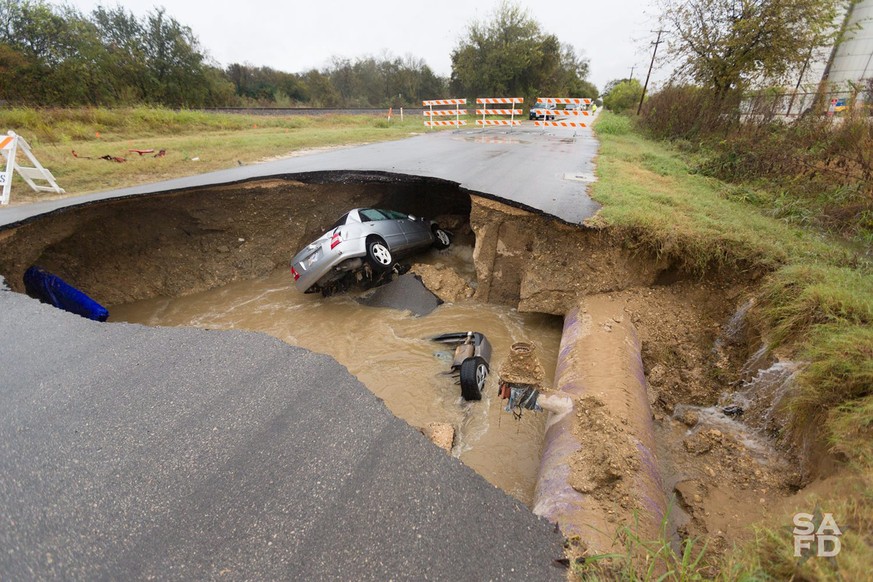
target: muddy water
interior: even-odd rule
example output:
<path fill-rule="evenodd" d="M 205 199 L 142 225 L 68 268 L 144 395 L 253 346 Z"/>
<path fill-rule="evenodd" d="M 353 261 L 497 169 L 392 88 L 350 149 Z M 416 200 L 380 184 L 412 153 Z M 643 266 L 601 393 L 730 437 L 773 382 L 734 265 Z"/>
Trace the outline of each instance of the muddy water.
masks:
<path fill-rule="evenodd" d="M 520 313 L 505 307 L 469 302 L 442 305 L 429 315 L 415 317 L 404 311 L 362 306 L 352 293 L 325 299 L 318 295 L 303 295 L 294 289 L 288 274 L 283 270 L 263 278 L 234 284 L 189 296 L 153 299 L 111 308 L 112 319 L 155 326 L 192 326 L 214 329 L 237 329 L 264 332 L 289 343 L 332 356 L 378 396 L 395 415 L 420 428 L 431 422 L 450 422 L 457 430 L 453 454 L 493 484 L 530 506 L 532 502 L 543 439 L 545 413 L 526 412 L 519 421 L 503 409 L 505 402 L 496 398 L 497 372 L 512 343 L 525 340 L 537 342 L 542 363 L 547 373 L 546 384 L 552 385 L 561 332 L 561 320 L 552 316 Z M 453 378 L 444 374 L 450 369 L 451 355 L 444 346 L 427 339 L 437 334 L 468 330 L 485 333 L 494 348 L 486 393 L 481 402 L 464 402 Z M 470 271 L 469 250 L 462 247 L 450 253 L 431 252 L 422 262 L 448 262 L 463 272 Z M 312 390 L 330 390 L 330 386 L 312 386 Z"/>

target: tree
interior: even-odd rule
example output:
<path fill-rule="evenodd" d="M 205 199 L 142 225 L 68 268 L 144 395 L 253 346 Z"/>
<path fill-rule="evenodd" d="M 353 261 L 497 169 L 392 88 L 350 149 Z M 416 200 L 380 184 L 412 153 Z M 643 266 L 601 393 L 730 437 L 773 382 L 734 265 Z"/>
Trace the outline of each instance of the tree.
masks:
<path fill-rule="evenodd" d="M 179 23 L 175 18 L 168 16 L 164 8 L 156 8 L 146 16 L 144 27 L 144 43 L 145 55 L 151 78 L 150 94 L 156 102 L 171 106 L 195 106 L 203 101 L 207 92 L 204 67 L 205 56 L 200 49 L 198 41 L 190 28 Z"/>
<path fill-rule="evenodd" d="M 833 26 L 838 0 L 661 0 L 662 23 L 668 32 L 667 49 L 672 58 L 680 63 L 676 76 L 689 78 L 712 90 L 717 101 L 721 102 L 733 90 L 741 90 L 756 82 L 783 82 L 802 67 L 811 49 L 827 43 L 834 37 L 835 31 Z"/>
<path fill-rule="evenodd" d="M 467 35 L 452 52 L 451 88 L 456 95 L 470 97 L 495 96 L 522 96 L 527 98 L 546 95 L 569 95 L 587 89 L 582 83 L 588 71 L 587 61 L 578 56 L 570 45 L 561 44 L 555 35 L 544 34 L 535 20 L 515 3 L 504 1 L 485 22 L 473 22 L 468 26 Z"/>
<path fill-rule="evenodd" d="M 620 79 L 610 81 L 604 89 L 603 100 L 604 106 L 614 112 L 622 112 L 636 107 L 639 101 L 643 91 L 642 83 L 635 79 Z"/>

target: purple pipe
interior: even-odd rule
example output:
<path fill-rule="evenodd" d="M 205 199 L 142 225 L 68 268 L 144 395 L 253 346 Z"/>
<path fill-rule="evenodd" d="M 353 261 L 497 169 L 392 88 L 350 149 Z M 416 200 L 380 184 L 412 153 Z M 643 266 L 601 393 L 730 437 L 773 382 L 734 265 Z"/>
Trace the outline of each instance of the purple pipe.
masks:
<path fill-rule="evenodd" d="M 609 387 L 596 386 L 585 375 L 583 363 L 591 363 L 592 353 L 586 353 L 584 343 L 593 340 L 592 318 L 576 307 L 566 314 L 556 373 L 556 394 L 540 397 L 540 403 L 550 410 L 534 502 L 534 512 L 558 524 L 565 536 L 580 536 L 592 553 L 609 552 L 612 548 L 616 529 L 619 525 L 639 523 L 638 532 L 644 539 L 656 539 L 666 511 L 666 500 L 654 450 L 655 444 L 653 423 L 640 351 L 640 343 L 634 327 L 628 322 L 613 325 L 611 333 L 624 333 L 626 353 L 620 354 L 624 376 L 633 386 L 629 398 L 609 397 Z M 572 431 L 577 417 L 576 399 L 593 393 L 596 388 L 598 396 L 604 397 L 607 412 L 612 419 L 627 418 L 626 434 L 638 452 L 638 468 L 628 480 L 628 487 L 636 507 L 625 510 L 617 503 L 602 503 L 570 486 L 571 459 L 583 447 Z"/>

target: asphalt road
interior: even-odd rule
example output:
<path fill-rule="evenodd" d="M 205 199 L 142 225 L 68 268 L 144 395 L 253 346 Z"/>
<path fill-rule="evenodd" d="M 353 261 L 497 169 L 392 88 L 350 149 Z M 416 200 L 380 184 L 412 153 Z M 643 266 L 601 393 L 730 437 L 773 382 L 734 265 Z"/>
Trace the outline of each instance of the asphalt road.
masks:
<path fill-rule="evenodd" d="M 562 556 L 562 539 L 553 526 L 449 456 L 387 410 L 381 402 L 333 359 L 290 346 L 262 334 L 95 323 L 60 311 L 19 294 L 0 290 L 0 458 L 0 579 L 110 579 L 479 580 L 559 580 L 566 574 L 551 561 Z"/>
<path fill-rule="evenodd" d="M 107 579 L 498 580 L 564 580 L 565 572 L 552 563 L 562 556 L 562 538 L 554 527 L 430 443 L 414 429 L 395 417 L 339 363 L 259 334 L 94 323 L 41 304 L 22 295 L 0 289 L 0 580 L 41 579 Z M 597 145 L 590 133 L 526 128 L 511 132 L 436 132 L 406 140 L 344 149 L 75 198 L 0 209 L 0 228 L 76 205 L 127 196 L 310 172 L 353 171 L 425 176 L 456 182 L 470 191 L 580 223 L 599 208 L 585 194 Z"/>
<path fill-rule="evenodd" d="M 121 197 L 281 176 L 293 177 L 298 174 L 336 171 L 381 172 L 402 175 L 431 177 L 454 182 L 475 193 L 548 214 L 572 224 L 581 224 L 601 207 L 587 196 L 587 187 L 593 181 L 594 161 L 598 144 L 589 128 L 574 129 L 552 128 L 544 129 L 526 125 L 510 132 L 506 129 L 496 130 L 463 129 L 459 131 L 435 131 L 404 140 L 378 143 L 289 158 L 128 188 L 27 205 L 0 208 L 0 227 L 31 219 L 39 215 L 74 205 Z"/>

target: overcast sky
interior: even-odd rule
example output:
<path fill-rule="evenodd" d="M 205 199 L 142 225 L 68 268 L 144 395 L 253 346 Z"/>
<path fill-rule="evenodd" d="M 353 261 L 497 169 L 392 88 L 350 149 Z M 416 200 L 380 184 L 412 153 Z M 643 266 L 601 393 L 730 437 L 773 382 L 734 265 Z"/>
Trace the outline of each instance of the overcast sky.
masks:
<path fill-rule="evenodd" d="M 501 0 L 356 0 L 336 0 L 328 2 L 289 0 L 176 0 L 172 2 L 149 0 L 67 0 L 87 14 L 97 5 L 112 6 L 119 4 L 140 17 L 156 6 L 165 6 L 169 15 L 191 28 L 208 54 L 222 66 L 236 62 L 269 67 L 294 73 L 327 66 L 333 56 L 349 58 L 411 55 L 422 59 L 439 75 L 448 76 L 451 71 L 450 54 L 473 20 L 487 21 Z M 643 81 L 650 59 L 657 14 L 653 0 L 609 0 L 595 3 L 588 0 L 545 2 L 518 0 L 518 4 L 529 10 L 544 32 L 555 34 L 561 42 L 571 44 L 590 61 L 590 80 L 601 89 L 612 79 L 628 77 L 635 65 L 634 77 Z M 652 76 L 656 81 L 667 76 L 662 72 Z"/>

